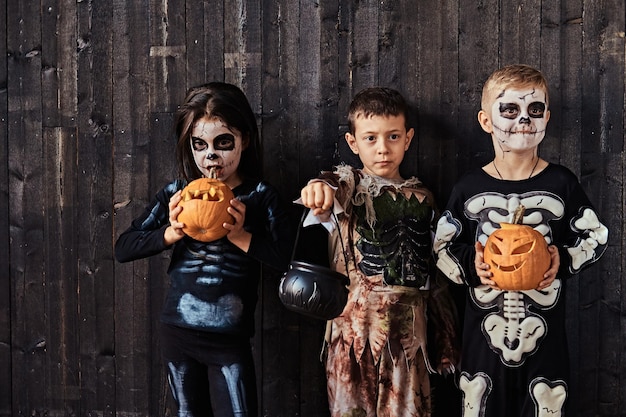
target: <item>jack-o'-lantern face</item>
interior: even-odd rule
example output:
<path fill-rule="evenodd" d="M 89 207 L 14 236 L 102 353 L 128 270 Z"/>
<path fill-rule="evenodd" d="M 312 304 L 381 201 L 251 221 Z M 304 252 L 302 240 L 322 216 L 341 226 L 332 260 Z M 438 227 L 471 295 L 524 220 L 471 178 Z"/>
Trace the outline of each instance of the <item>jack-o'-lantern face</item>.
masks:
<path fill-rule="evenodd" d="M 207 242 L 216 240 L 226 235 L 229 231 L 223 227 L 224 223 L 234 224 L 234 218 L 226 211 L 230 204 L 230 200 L 234 198 L 234 194 L 227 185 L 217 179 L 207 178 L 200 178 L 189 183 L 182 191 L 180 204 L 183 208 L 177 219 L 185 225 L 183 231 L 189 236 L 200 241 Z"/>
<path fill-rule="evenodd" d="M 543 279 L 544 273 L 549 269 L 551 258 L 547 248 L 547 244 L 542 234 L 527 225 L 502 223 L 500 229 L 495 230 L 489 237 L 484 248 L 484 261 L 490 265 L 490 270 L 493 274 L 492 278 L 502 290 L 528 290 L 536 288 Z"/>

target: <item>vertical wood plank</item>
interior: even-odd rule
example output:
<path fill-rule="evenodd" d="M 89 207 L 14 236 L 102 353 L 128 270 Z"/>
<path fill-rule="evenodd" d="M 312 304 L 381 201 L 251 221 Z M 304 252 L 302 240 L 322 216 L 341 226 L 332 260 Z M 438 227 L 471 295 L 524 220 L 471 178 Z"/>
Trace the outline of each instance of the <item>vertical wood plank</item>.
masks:
<path fill-rule="evenodd" d="M 110 190 L 112 189 L 111 140 L 113 122 L 111 97 L 112 87 L 111 61 L 112 57 L 112 31 L 110 25 L 113 14 L 112 5 L 98 2 L 79 2 L 77 6 L 77 27 L 79 35 L 77 53 L 78 76 L 77 81 L 78 116 L 76 193 L 80 198 L 80 213 L 75 222 L 77 239 L 78 291 L 80 344 L 79 348 L 81 383 L 80 388 L 81 406 L 83 414 L 111 416 L 115 413 L 115 357 L 114 327 L 115 307 L 111 235 L 113 214 Z"/>
<path fill-rule="evenodd" d="M 561 37 L 566 25 L 561 23 L 561 2 L 542 2 L 541 4 L 540 61 L 541 65 L 540 69 L 548 81 L 549 93 L 549 108 L 552 109 L 546 135 L 539 148 L 539 155 L 544 159 L 551 162 L 558 162 L 561 151 L 561 143 L 563 139 L 563 126 L 562 122 L 563 112 L 561 71 L 563 67 L 562 54 L 555 52 L 554 45 L 558 45 L 565 41 L 565 37 Z"/>
<path fill-rule="evenodd" d="M 558 162 L 579 174 L 580 146 L 582 133 L 581 118 L 582 97 L 581 92 L 583 52 L 581 39 L 583 35 L 582 19 L 583 13 L 581 0 L 563 0 L 561 8 L 561 38 L 559 43 L 562 47 L 563 62 L 568 64 L 562 66 L 559 73 L 561 87 L 560 91 L 551 91 L 555 97 L 551 99 L 551 108 L 557 98 L 561 103 L 561 107 L 555 107 L 552 113 L 556 113 L 561 122 L 560 137 L 547 137 L 544 142 L 559 143 L 555 147 L 558 152 L 558 158 L 552 161 Z M 579 404 L 583 403 L 582 397 L 594 394 L 585 393 L 580 387 L 581 364 L 587 360 L 581 351 L 581 347 L 587 336 L 580 332 L 581 327 L 579 322 L 580 288 L 580 279 L 569 280 L 566 290 L 566 329 L 568 336 L 568 344 L 570 353 L 571 389 L 573 394 L 570 398 L 569 405 L 569 410 L 581 410 Z M 551 121 L 547 132 L 551 131 Z"/>
<path fill-rule="evenodd" d="M 0 164 L 1 168 L 0 173 L 0 271 L 10 271 L 10 266 L 13 264 L 9 255 L 11 246 L 10 233 L 9 208 L 11 197 L 9 193 L 9 141 L 8 137 L 9 129 L 8 106 L 8 68 L 11 58 L 8 54 L 8 30 L 2 30 L 0 34 L 0 56 L 7 57 L 4 65 L 0 65 Z M 11 300 L 12 296 L 11 285 L 13 274 L 5 273 L 0 275 L 0 408 L 0 416 L 5 417 L 11 416 L 12 390 L 11 371 L 12 367 L 11 338 Z M 1 7 L 0 12 L 0 27 L 8 28 L 7 7 Z"/>
<path fill-rule="evenodd" d="M 599 353 L 598 367 L 595 371 L 598 376 L 598 414 L 603 415 L 616 415 L 623 411 L 620 407 L 620 376 L 614 371 L 620 367 L 622 349 L 615 350 L 615 346 L 619 346 L 622 315 L 620 314 L 622 282 L 613 276 L 610 265 L 618 265 L 623 262 L 624 257 L 620 250 L 621 237 L 619 231 L 623 221 L 624 202 L 620 195 L 620 184 L 613 179 L 618 178 L 624 171 L 620 156 L 624 149 L 624 85 L 625 61 L 623 56 L 625 49 L 624 34 L 626 10 L 623 1 L 608 1 L 603 3 L 601 9 L 591 14 L 598 23 L 598 77 L 597 94 L 599 110 L 598 130 L 596 136 L 598 142 L 592 154 L 582 156 L 590 159 L 599 172 L 590 179 L 589 185 L 594 191 L 592 200 L 596 208 L 607 215 L 602 219 L 609 229 L 615 233 L 604 256 L 604 263 L 595 266 L 589 271 L 580 275 L 583 280 L 593 276 L 602 293 L 602 299 L 599 305 Z"/>
<path fill-rule="evenodd" d="M 211 2 L 186 2 L 185 24 L 186 54 L 186 88 L 199 85 L 214 80 L 219 81 L 223 79 L 223 47 L 222 40 L 224 36 L 223 15 L 224 1 L 213 1 Z"/>
<path fill-rule="evenodd" d="M 298 115 L 299 111 L 298 96 L 298 38 L 300 11 L 299 2 L 281 1 L 266 1 L 262 3 L 263 19 L 262 40 L 263 44 L 262 115 L 261 133 L 263 146 L 264 178 L 277 187 L 286 200 L 290 200 L 295 184 L 289 184 L 284 178 L 298 179 L 300 154 Z M 299 318 L 284 309 L 277 296 L 277 282 L 264 275 L 261 285 L 257 319 L 257 333 L 255 340 L 260 400 L 261 416 L 278 416 L 299 415 L 299 401 L 301 390 L 299 375 L 300 366 Z M 280 404 L 271 399 L 281 397 Z M 225 47 L 232 50 L 234 45 Z"/>
<path fill-rule="evenodd" d="M 73 261 L 76 248 L 76 190 L 73 180 L 76 176 L 76 128 L 45 128 L 43 138 L 43 164 L 46 174 L 44 181 L 43 196 L 46 202 L 44 222 L 44 235 L 50 237 L 44 240 L 44 252 L 46 305 L 49 324 L 46 347 L 48 353 L 49 393 L 48 414 L 61 415 L 68 412 L 77 415 L 81 414 L 80 403 L 80 381 L 78 307 L 78 275 L 77 264 Z"/>
<path fill-rule="evenodd" d="M 351 55 L 350 68 L 351 90 L 352 96 L 364 88 L 375 86 L 379 84 L 379 39 L 378 39 L 380 27 L 379 14 L 379 1 L 375 0 L 365 0 L 352 3 L 353 19 L 351 29 Z"/>
<path fill-rule="evenodd" d="M 592 202 L 598 202 L 601 197 L 601 186 L 598 181 L 603 171 L 601 159 L 600 119 L 601 120 L 599 97 L 595 92 L 600 86 L 599 41 L 601 28 L 595 24 L 601 16 L 600 6 L 597 2 L 583 1 L 583 32 L 582 43 L 584 62 L 579 90 L 584 99 L 581 103 L 581 115 L 582 137 L 579 148 L 579 165 L 572 168 L 578 173 L 582 185 Z M 579 288 L 579 304 L 578 308 L 580 340 L 585 342 L 580 344 L 579 380 L 588 381 L 578 400 L 578 408 L 585 416 L 599 413 L 599 383 L 596 372 L 600 365 L 599 353 L 601 348 L 600 329 L 598 325 L 602 317 L 602 289 L 601 280 L 594 266 L 594 271 L 579 274 L 578 280 Z"/>
<path fill-rule="evenodd" d="M 520 63 L 540 67 L 540 48 L 543 42 L 540 42 L 541 30 L 541 8 L 542 2 L 538 0 L 527 1 L 518 0 L 514 1 L 500 2 L 500 25 L 497 27 L 499 36 L 499 52 L 501 60 L 501 66 Z"/>
<path fill-rule="evenodd" d="M 80 368 L 78 343 L 79 337 L 77 316 L 78 308 L 78 275 L 77 264 L 72 261 L 77 246 L 75 236 L 75 206 L 76 148 L 77 70 L 75 56 L 76 34 L 76 23 L 75 2 L 50 0 L 41 4 L 41 22 L 43 34 L 53 33 L 57 36 L 42 36 L 42 125 L 51 127 L 43 130 L 43 156 L 45 201 L 44 236 L 48 237 L 44 242 L 46 302 L 47 313 L 50 319 L 47 340 L 49 384 L 48 390 L 49 404 L 48 415 L 61 415 L 66 412 L 80 414 Z"/>
<path fill-rule="evenodd" d="M 459 9 L 456 1 L 432 1 L 424 3 L 419 3 L 417 12 L 418 20 L 416 37 L 419 44 L 415 46 L 418 50 L 415 78 L 416 103 L 418 116 L 416 136 L 418 146 L 415 151 L 417 155 L 417 175 L 434 193 L 439 207 L 445 207 L 451 187 L 460 175 L 457 162 L 459 137 L 456 131 L 459 121 L 459 97 L 457 93 L 459 82 L 459 70 L 457 62 L 457 45 L 459 41 Z M 465 117 L 463 121 L 471 121 L 470 117 Z"/>
<path fill-rule="evenodd" d="M 479 167 L 487 163 L 494 156 L 489 135 L 482 131 L 477 121 L 476 116 L 480 108 L 482 88 L 488 76 L 500 66 L 498 29 L 499 25 L 499 6 L 500 2 L 492 0 L 484 1 L 478 3 L 466 0 L 460 0 L 459 5 L 459 38 L 458 53 L 459 83 L 458 87 L 459 95 L 459 142 L 456 163 L 459 173 L 465 172 L 469 169 Z"/>
<path fill-rule="evenodd" d="M 41 40 L 40 11 L 38 5 L 21 2 L 7 4 L 7 84 L 8 98 L 9 210 L 11 277 L 11 330 L 13 394 L 13 414 L 40 415 L 46 410 L 46 397 L 49 381 L 46 371 L 46 340 L 48 320 L 45 308 L 44 265 L 43 242 L 44 238 L 43 221 L 45 202 L 42 197 L 44 171 L 41 166 L 42 149 L 41 56 Z"/>

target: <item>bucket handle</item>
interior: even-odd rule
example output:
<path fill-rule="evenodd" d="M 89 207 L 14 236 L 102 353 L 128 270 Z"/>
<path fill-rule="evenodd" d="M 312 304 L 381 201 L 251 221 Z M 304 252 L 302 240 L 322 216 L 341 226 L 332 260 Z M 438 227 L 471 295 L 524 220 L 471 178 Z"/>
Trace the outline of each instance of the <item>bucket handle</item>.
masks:
<path fill-rule="evenodd" d="M 346 276 L 349 277 L 349 266 L 345 248 L 338 219 L 337 215 L 332 209 L 331 212 L 337 227 L 337 231 L 339 235 L 339 240 L 342 250 L 346 271 Z M 296 233 L 294 245 L 291 258 L 292 263 L 295 257 L 296 250 L 299 240 L 300 232 L 303 227 L 304 221 L 308 213 L 311 209 L 305 207 L 298 226 Z"/>

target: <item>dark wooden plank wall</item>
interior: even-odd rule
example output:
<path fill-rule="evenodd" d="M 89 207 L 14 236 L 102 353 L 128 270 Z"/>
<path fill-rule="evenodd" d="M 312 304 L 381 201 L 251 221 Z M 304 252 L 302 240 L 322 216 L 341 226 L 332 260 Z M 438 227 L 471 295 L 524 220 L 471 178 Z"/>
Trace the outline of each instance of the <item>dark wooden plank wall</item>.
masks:
<path fill-rule="evenodd" d="M 346 110 L 353 93 L 369 85 L 387 85 L 401 90 L 416 107 L 417 135 L 403 166 L 407 174 L 416 174 L 433 190 L 442 206 L 458 174 L 491 159 L 491 144 L 476 122 L 482 83 L 495 67 L 519 61 L 540 67 L 550 80 L 552 119 L 540 153 L 548 160 L 561 163 L 575 171 L 612 232 L 608 251 L 600 263 L 570 282 L 567 290 L 573 379 L 571 416 L 620 416 L 626 414 L 626 304 L 624 190 L 625 51 L 626 9 L 623 0 L 498 1 L 432 0 L 209 1 L 157 0 L 24 0 L 2 2 L 0 11 L 0 55 L 6 57 L 0 71 L 0 272 L 0 342 L 0 416 L 172 416 L 155 327 L 167 281 L 168 253 L 129 264 L 116 264 L 112 257 L 113 241 L 160 187 L 174 175 L 172 115 L 188 87 L 211 80 L 224 80 L 241 86 L 248 95 L 262 131 L 267 177 L 290 200 L 310 177 L 340 161 L 356 162 L 343 140 Z M 323 324 L 285 311 L 276 297 L 276 274 L 265 273 L 254 341 L 262 416 L 327 416 L 323 369 L 319 359 Z"/>

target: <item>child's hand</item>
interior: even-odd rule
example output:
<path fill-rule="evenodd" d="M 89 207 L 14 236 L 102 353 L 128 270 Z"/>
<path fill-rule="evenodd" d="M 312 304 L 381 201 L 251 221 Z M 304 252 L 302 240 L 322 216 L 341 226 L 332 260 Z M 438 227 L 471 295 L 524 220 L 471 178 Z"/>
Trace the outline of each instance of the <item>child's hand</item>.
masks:
<path fill-rule="evenodd" d="M 555 245 L 549 245 L 548 250 L 551 256 L 551 264 L 549 270 L 543 275 L 544 279 L 538 284 L 537 290 L 542 290 L 550 286 L 555 279 L 559 269 L 560 265 L 560 255 L 558 249 Z"/>
<path fill-rule="evenodd" d="M 246 205 L 242 202 L 235 198 L 230 200 L 231 206 L 227 208 L 228 213 L 232 215 L 235 221 L 234 224 L 224 223 L 223 227 L 230 231 L 226 235 L 229 241 L 245 252 L 248 251 L 252 235 L 243 228 L 246 210 Z"/>
<path fill-rule="evenodd" d="M 499 290 L 499 288 L 496 283 L 496 282 L 490 279 L 493 274 L 489 271 L 490 265 L 484 262 L 484 248 L 480 242 L 476 242 L 475 245 L 476 254 L 475 257 L 475 266 L 476 272 L 481 281 L 482 284 L 487 285 L 492 288 Z"/>
<path fill-rule="evenodd" d="M 333 207 L 335 192 L 335 190 L 326 183 L 319 181 L 315 181 L 310 183 L 301 190 L 301 199 L 304 206 L 312 210 L 313 215 L 318 216 L 328 211 Z"/>
<path fill-rule="evenodd" d="M 181 200 L 181 192 L 179 189 L 170 199 L 168 204 L 169 210 L 169 218 L 170 226 L 167 227 L 164 234 L 164 241 L 166 245 L 170 245 L 183 238 L 185 234 L 182 229 L 183 229 L 184 225 L 182 222 L 178 222 L 177 219 L 183 208 L 178 206 L 178 205 Z"/>

